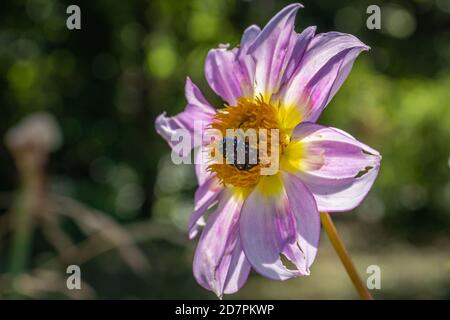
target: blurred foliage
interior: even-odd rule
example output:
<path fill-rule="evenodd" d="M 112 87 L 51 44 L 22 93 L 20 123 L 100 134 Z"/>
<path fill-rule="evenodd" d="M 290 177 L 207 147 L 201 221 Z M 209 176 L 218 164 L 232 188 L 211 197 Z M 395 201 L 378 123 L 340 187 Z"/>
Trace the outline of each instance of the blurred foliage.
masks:
<path fill-rule="evenodd" d="M 25 116 L 36 111 L 48 111 L 58 119 L 64 139 L 62 147 L 51 157 L 48 167 L 50 188 L 58 194 L 76 199 L 107 214 L 120 223 L 134 223 L 148 220 L 184 230 L 192 206 L 195 181 L 192 168 L 171 165 L 168 146 L 154 131 L 154 118 L 164 110 L 172 115 L 185 107 L 184 78 L 189 75 L 217 107 L 223 103 L 211 93 L 203 76 L 203 62 L 209 49 L 221 43 L 237 44 L 243 30 L 250 24 L 264 25 L 287 1 L 196 0 L 114 1 L 100 0 L 80 2 L 83 29 L 71 32 L 65 27 L 66 9 L 74 1 L 38 0 L 1 0 L 0 5 L 0 136 L 4 136 L 7 130 Z M 381 152 L 383 156 L 381 173 L 370 195 L 352 217 L 370 229 L 381 229 L 387 238 L 417 246 L 448 243 L 450 231 L 449 137 L 450 133 L 450 0 L 383 1 L 305 1 L 297 19 L 297 32 L 310 25 L 317 25 L 319 33 L 334 30 L 353 33 L 372 48 L 358 59 L 350 76 L 323 115 L 319 122 L 343 129 Z M 109 255 L 86 264 L 86 276 L 92 279 L 100 297 L 140 297 L 161 298 L 212 297 L 195 284 L 190 272 L 192 246 L 184 247 L 163 240 L 146 243 L 144 249 L 153 267 L 145 282 L 121 269 L 116 271 Z M 10 207 L 7 194 L 20 187 L 14 161 L 4 144 L 0 144 L 0 218 Z M 370 3 L 381 6 L 382 30 L 368 30 L 365 25 L 367 7 Z M 37 264 L 48 250 L 37 234 L 34 239 L 31 264 Z M 0 240 L 0 271 L 5 271 L 7 246 Z M 123 280 L 119 284 L 108 282 L 108 273 Z M 70 223 L 64 227 L 74 233 Z"/>

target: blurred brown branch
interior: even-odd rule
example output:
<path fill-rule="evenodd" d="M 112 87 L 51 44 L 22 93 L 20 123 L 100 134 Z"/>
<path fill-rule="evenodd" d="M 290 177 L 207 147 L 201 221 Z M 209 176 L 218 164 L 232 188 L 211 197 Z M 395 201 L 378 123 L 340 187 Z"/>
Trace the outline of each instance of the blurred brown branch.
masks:
<path fill-rule="evenodd" d="M 136 243 L 156 239 L 162 239 L 178 245 L 184 245 L 186 239 L 174 227 L 155 225 L 149 222 L 142 222 L 123 227 L 107 214 L 89 207 L 72 198 L 52 193 L 48 191 L 46 165 L 49 153 L 60 145 L 62 138 L 56 119 L 45 113 L 32 114 L 8 131 L 5 141 L 14 157 L 20 178 L 21 184 L 14 196 L 5 195 L 0 200 L 11 203 L 8 213 L 0 217 L 0 236 L 4 236 L 8 231 L 12 231 L 10 251 L 9 272 L 0 277 L 0 292 L 8 292 L 11 297 L 21 295 L 37 297 L 46 292 L 59 292 L 71 298 L 89 298 L 94 296 L 94 290 L 85 283 L 83 293 L 73 292 L 66 288 L 65 269 L 70 264 L 80 265 L 102 254 L 115 249 L 126 264 L 137 274 L 143 278 L 150 269 L 150 262 Z M 28 256 L 32 246 L 34 229 L 39 229 L 57 253 L 38 268 L 31 267 Z M 63 227 L 63 218 L 73 221 L 87 238 L 77 243 Z M 10 288 L 9 292 L 2 288 Z"/>
<path fill-rule="evenodd" d="M 149 222 L 141 222 L 125 226 L 121 226 L 101 212 L 88 208 L 75 200 L 59 195 L 52 195 L 53 202 L 56 206 L 54 210 L 73 219 L 83 230 L 89 237 L 77 245 L 72 244 L 60 249 L 63 254 L 59 255 L 72 263 L 81 264 L 97 256 L 113 249 L 117 249 L 119 253 L 122 257 L 136 273 L 141 274 L 149 268 L 148 261 L 136 245 L 136 243 L 155 239 L 167 241 L 177 245 L 183 246 L 186 242 L 185 236 L 179 231 L 171 226 L 162 225 Z M 60 238 L 68 244 L 67 240 L 63 240 L 63 234 L 59 231 L 53 230 L 51 235 L 60 247 Z"/>
<path fill-rule="evenodd" d="M 23 273 L 16 277 L 12 278 L 7 274 L 0 277 L 0 287 L 10 287 L 14 288 L 14 291 L 20 292 L 20 294 L 30 298 L 36 299 L 48 297 L 48 293 L 59 293 L 71 299 L 94 299 L 96 296 L 94 289 L 87 283 L 82 281 L 81 284 L 82 290 L 69 290 L 66 285 L 66 279 L 65 275 L 53 270 L 35 269 L 27 273 Z M 6 292 L 0 291 L 0 298 Z"/>

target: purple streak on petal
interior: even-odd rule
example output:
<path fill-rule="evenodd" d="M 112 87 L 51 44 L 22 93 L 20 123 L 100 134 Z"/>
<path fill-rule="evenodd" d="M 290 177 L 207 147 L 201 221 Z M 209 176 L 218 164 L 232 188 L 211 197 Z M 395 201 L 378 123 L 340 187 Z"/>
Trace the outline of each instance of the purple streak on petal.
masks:
<path fill-rule="evenodd" d="M 304 255 L 306 273 L 309 273 L 309 269 L 315 258 L 319 244 L 320 232 L 320 216 L 315 199 L 311 193 L 300 179 L 294 175 L 286 173 L 284 175 L 284 180 L 287 196 L 288 196 L 290 209 L 295 217 L 297 229 L 297 243 Z"/>
<path fill-rule="evenodd" d="M 316 30 L 316 26 L 311 26 L 307 28 L 301 33 L 295 35 L 295 43 L 292 54 L 283 77 L 282 84 L 287 83 L 295 71 L 298 67 L 310 42 L 313 38 L 315 34 Z"/>
<path fill-rule="evenodd" d="M 246 257 L 242 248 L 241 242 L 239 236 L 237 236 L 236 245 L 233 251 L 230 264 L 228 268 L 227 277 L 225 281 L 224 293 L 229 294 L 237 292 L 246 282 L 251 269 L 251 266 Z"/>
<path fill-rule="evenodd" d="M 304 7 L 300 4 L 292 4 L 287 6 L 274 16 L 259 34 L 253 43 L 250 47 L 248 52 L 255 58 L 256 62 L 255 84 L 256 88 L 255 95 L 262 95 L 269 99 L 271 95 L 278 92 L 284 72 L 289 62 L 295 43 L 295 39 L 296 35 L 294 31 L 295 16 L 299 8 Z"/>
<path fill-rule="evenodd" d="M 295 174 L 304 182 L 315 197 L 319 210 L 329 212 L 348 211 L 353 209 L 360 204 L 367 194 L 374 182 L 380 167 L 381 156 L 377 151 L 358 141 L 348 134 L 340 130 L 311 123 L 301 123 L 294 131 L 292 140 L 302 140 L 305 144 L 307 157 L 304 170 Z"/>
<path fill-rule="evenodd" d="M 334 32 L 330 32 L 317 35 L 312 39 L 304 55 L 288 83 L 285 84 L 280 95 L 282 103 L 286 105 L 297 105 L 304 116 L 304 121 L 316 121 L 321 113 L 340 87 L 348 75 L 350 71 L 354 61 L 361 51 L 370 49 L 353 35 Z"/>
<path fill-rule="evenodd" d="M 246 200 L 242 209 L 240 221 L 240 232 L 243 249 L 248 260 L 254 269 L 259 273 L 268 278 L 278 280 L 285 280 L 294 277 L 308 274 L 305 265 L 305 257 L 299 247 L 295 214 L 289 206 L 288 200 L 285 193 L 279 198 L 268 198 L 260 195 L 256 188 L 249 196 Z M 291 270 L 285 267 L 280 257 L 282 254 L 297 266 L 297 270 Z"/>
<path fill-rule="evenodd" d="M 198 187 L 195 194 L 195 202 L 194 211 L 191 216 L 188 227 L 189 239 L 193 239 L 197 234 L 201 225 L 200 220 L 202 216 L 206 213 L 207 209 L 211 207 L 218 202 L 222 191 L 222 187 L 214 176 L 211 177 Z"/>
<path fill-rule="evenodd" d="M 248 54 L 248 50 L 255 40 L 261 31 L 260 27 L 256 25 L 250 25 L 244 32 L 241 39 L 239 51 L 239 56 L 246 55 Z"/>
<path fill-rule="evenodd" d="M 340 88 L 352 69 L 354 62 L 360 53 L 365 50 L 369 50 L 368 46 L 361 48 L 360 47 L 350 50 L 346 53 L 340 66 L 340 69 L 330 91 L 327 99 L 325 103 L 323 103 L 322 110 L 325 108 Z M 320 113 L 312 116 L 318 120 Z"/>
<path fill-rule="evenodd" d="M 237 49 L 229 50 L 225 48 L 220 48 L 216 49 L 211 49 L 207 56 L 205 64 L 205 76 L 210 86 L 214 91 L 218 95 L 230 105 L 236 105 L 237 100 L 242 94 L 242 90 L 238 75 L 237 74 L 240 68 L 237 58 Z"/>
<path fill-rule="evenodd" d="M 255 25 L 252 25 L 245 30 L 241 39 L 240 45 L 237 56 L 239 62 L 240 68 L 238 68 L 237 73 L 239 80 L 241 84 L 242 92 L 243 96 L 252 97 L 254 92 L 255 61 L 252 56 L 248 54 L 248 49 L 253 42 L 257 36 L 261 31 L 259 27 Z"/>
<path fill-rule="evenodd" d="M 205 288 L 214 292 L 217 296 L 221 297 L 224 293 L 231 293 L 240 288 L 244 284 L 250 270 L 250 265 L 244 257 L 240 243 L 238 230 L 239 226 L 239 217 L 242 204 L 242 200 L 236 198 L 228 191 L 224 191 L 217 208 L 210 216 L 200 238 L 195 254 L 193 267 L 194 275 L 199 284 Z"/>
<path fill-rule="evenodd" d="M 185 88 L 185 93 L 188 103 L 184 111 L 173 117 L 167 117 L 165 112 L 158 116 L 155 122 L 156 131 L 168 142 L 169 146 L 173 148 L 174 144 L 170 139 L 177 129 L 187 129 L 192 135 L 192 147 L 196 147 L 198 145 L 194 145 L 194 121 L 201 121 L 204 126 L 208 125 L 216 112 L 214 108 L 208 103 L 197 86 L 187 77 Z M 197 140 L 201 141 L 201 137 Z"/>
<path fill-rule="evenodd" d="M 216 113 L 215 109 L 211 106 L 204 96 L 200 90 L 192 81 L 189 77 L 187 77 L 185 87 L 185 96 L 188 102 L 187 109 L 198 109 L 203 111 L 203 112 L 212 116 Z"/>
<path fill-rule="evenodd" d="M 253 58 L 247 52 L 249 47 L 260 32 L 259 26 L 253 25 L 245 30 L 241 40 L 240 47 L 230 50 L 225 46 L 210 50 L 207 56 L 205 64 L 205 76 L 210 86 L 214 91 L 218 95 L 230 105 L 236 105 L 238 97 L 253 97 L 253 88 L 255 68 L 255 63 Z"/>

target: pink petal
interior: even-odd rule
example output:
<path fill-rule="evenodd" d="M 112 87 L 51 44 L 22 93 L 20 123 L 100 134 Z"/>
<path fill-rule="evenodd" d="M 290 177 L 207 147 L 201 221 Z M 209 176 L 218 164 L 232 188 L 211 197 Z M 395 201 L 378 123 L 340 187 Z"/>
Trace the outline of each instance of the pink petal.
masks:
<path fill-rule="evenodd" d="M 316 30 L 316 26 L 312 26 L 307 28 L 301 33 L 295 35 L 295 43 L 292 54 L 285 72 L 283 76 L 283 79 L 282 83 L 287 83 L 297 69 L 303 57 L 310 42 L 314 37 Z"/>
<path fill-rule="evenodd" d="M 242 248 L 241 242 L 239 236 L 237 236 L 236 243 L 231 256 L 231 260 L 229 266 L 222 264 L 222 268 L 227 268 L 227 276 L 225 280 L 225 284 L 224 291 L 225 294 L 231 294 L 236 292 L 241 289 L 247 280 L 249 274 L 251 270 L 251 266 L 246 257 Z"/>
<path fill-rule="evenodd" d="M 155 124 L 156 131 L 167 141 L 169 145 L 173 148 L 175 143 L 171 141 L 171 137 L 174 135 L 176 130 L 181 129 L 188 130 L 192 136 L 192 147 L 198 146 L 197 141 L 202 141 L 202 137 L 198 137 L 198 139 L 194 139 L 194 133 L 199 134 L 194 131 L 194 123 L 197 121 L 203 129 L 210 123 L 212 118 L 216 112 L 214 108 L 208 103 L 199 89 L 189 78 L 187 78 L 185 88 L 185 93 L 188 103 L 184 111 L 173 117 L 167 117 L 165 112 L 157 117 Z"/>
<path fill-rule="evenodd" d="M 198 185 L 201 185 L 207 180 L 213 176 L 213 172 L 208 171 L 209 162 L 208 164 L 208 148 L 204 146 L 199 146 L 195 151 L 195 171 L 197 179 Z"/>
<path fill-rule="evenodd" d="M 253 268 L 259 273 L 268 278 L 278 280 L 284 280 L 294 277 L 309 274 L 309 267 L 314 259 L 320 232 L 320 226 L 317 209 L 314 199 L 298 178 L 288 176 L 287 183 L 287 189 L 278 197 L 266 197 L 261 195 L 256 188 L 246 200 L 242 209 L 240 223 L 240 232 L 243 248 L 246 256 Z M 283 263 L 280 257 L 282 254 L 298 268 L 295 270 L 288 269 Z"/>
<path fill-rule="evenodd" d="M 291 210 L 294 214 L 296 221 L 297 231 L 298 239 L 297 237 L 298 244 L 305 257 L 306 269 L 309 273 L 309 269 L 315 258 L 319 244 L 320 232 L 320 216 L 314 196 L 312 194 L 301 180 L 294 175 L 284 173 L 284 180 L 287 196 L 289 200 L 289 205 Z"/>
<path fill-rule="evenodd" d="M 219 48 L 217 49 L 211 49 L 207 56 L 205 64 L 205 76 L 210 86 L 214 91 L 218 95 L 230 105 L 236 105 L 237 100 L 242 94 L 241 84 L 237 75 L 238 70 L 240 67 L 236 57 L 237 53 L 236 49 L 230 51 L 225 48 Z"/>
<path fill-rule="evenodd" d="M 217 296 L 221 297 L 225 293 L 231 293 L 236 291 L 244 285 L 250 271 L 250 265 L 247 261 L 243 253 L 240 243 L 238 228 L 239 217 L 242 204 L 242 200 L 234 197 L 230 192 L 225 192 L 220 200 L 218 207 L 210 216 L 200 238 L 195 254 L 193 267 L 194 275 L 198 283 L 205 288 L 214 292 Z"/>
<path fill-rule="evenodd" d="M 254 41 L 257 36 L 261 31 L 259 27 L 255 25 L 252 25 L 245 30 L 242 37 L 238 53 L 238 59 L 240 67 L 240 71 L 237 74 L 241 83 L 242 92 L 243 96 L 248 97 L 253 97 L 254 91 L 255 64 L 255 62 L 252 56 L 248 54 L 248 50 L 250 46 Z"/>
<path fill-rule="evenodd" d="M 314 196 L 320 211 L 332 212 L 352 210 L 361 203 L 369 191 L 374 182 L 380 167 L 381 156 L 377 151 L 358 141 L 347 133 L 340 130 L 311 123 L 302 123 L 295 129 L 292 139 L 304 141 L 306 151 L 306 159 L 298 159 L 304 162 L 303 166 L 304 170 L 296 173 L 307 186 Z"/>
<path fill-rule="evenodd" d="M 230 105 L 236 105 L 238 97 L 249 97 L 253 96 L 253 84 L 254 80 L 255 64 L 252 57 L 247 54 L 248 49 L 260 31 L 259 27 L 255 26 L 251 26 L 245 30 L 241 40 L 240 47 L 230 50 L 225 46 L 215 49 L 211 49 L 207 56 L 205 64 L 205 76 L 210 86 L 214 91 L 218 95 Z"/>
<path fill-rule="evenodd" d="M 335 32 L 330 32 L 317 35 L 311 40 L 306 51 L 291 78 L 283 87 L 280 94 L 280 99 L 283 105 L 294 105 L 299 108 L 304 120 L 315 122 L 319 117 L 321 113 L 340 87 L 348 75 L 356 58 L 361 51 L 370 49 L 354 36 L 347 34 Z"/>
<path fill-rule="evenodd" d="M 195 204 L 194 211 L 191 216 L 188 227 L 189 233 L 189 238 L 193 239 L 197 234 L 201 225 L 200 221 L 203 216 L 210 207 L 217 203 L 221 195 L 222 187 L 219 183 L 216 178 L 212 176 L 199 186 L 195 194 Z"/>
<path fill-rule="evenodd" d="M 290 59 L 293 49 L 295 45 L 296 35 L 294 28 L 295 17 L 298 10 L 303 5 L 299 4 L 292 4 L 287 6 L 274 16 L 259 34 L 253 43 L 250 47 L 248 52 L 256 59 L 255 87 L 256 86 L 255 96 L 263 95 L 268 101 L 271 96 L 279 90 L 283 76 Z"/>

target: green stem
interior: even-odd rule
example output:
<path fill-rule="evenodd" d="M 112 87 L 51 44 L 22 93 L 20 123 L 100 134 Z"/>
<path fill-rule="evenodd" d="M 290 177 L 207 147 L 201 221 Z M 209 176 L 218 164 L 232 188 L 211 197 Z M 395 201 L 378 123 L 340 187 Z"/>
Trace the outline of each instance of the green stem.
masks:
<path fill-rule="evenodd" d="M 320 216 L 322 224 L 334 248 L 345 268 L 355 288 L 359 295 L 362 300 L 373 300 L 372 296 L 364 284 L 359 275 L 344 244 L 332 220 L 330 214 L 323 212 Z"/>
<path fill-rule="evenodd" d="M 43 200 L 43 179 L 38 169 L 22 176 L 22 186 L 14 202 L 11 214 L 11 225 L 13 232 L 10 250 L 9 271 L 12 281 L 12 287 L 11 298 L 21 298 L 20 293 L 14 288 L 17 278 L 26 270 L 32 245 L 33 227 L 33 215 L 38 211 Z"/>
<path fill-rule="evenodd" d="M 16 201 L 17 206 L 12 213 L 13 220 L 12 222 L 14 231 L 12 241 L 10 255 L 9 271 L 13 278 L 22 273 L 26 266 L 30 250 L 32 222 L 31 209 L 30 211 L 27 205 L 27 195 L 21 192 Z"/>

